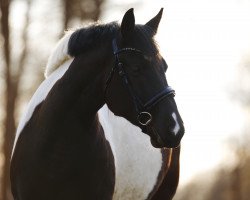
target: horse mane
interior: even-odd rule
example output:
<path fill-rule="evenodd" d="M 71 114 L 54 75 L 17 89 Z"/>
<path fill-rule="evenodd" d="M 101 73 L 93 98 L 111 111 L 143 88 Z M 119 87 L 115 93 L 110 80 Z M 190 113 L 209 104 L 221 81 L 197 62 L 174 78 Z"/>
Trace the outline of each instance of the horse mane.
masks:
<path fill-rule="evenodd" d="M 115 22 L 111 22 L 113 23 L 104 24 L 100 24 L 96 23 L 91 25 L 86 28 L 81 28 L 75 31 L 71 36 L 69 41 L 68 50 L 69 55 L 73 57 L 77 56 L 93 49 L 100 48 L 100 46 L 107 42 L 111 41 L 117 34 L 119 29 L 119 25 Z"/>
<path fill-rule="evenodd" d="M 58 68 L 64 63 L 71 58 L 79 55 L 96 48 L 100 48 L 100 46 L 106 42 L 110 41 L 118 35 L 119 29 L 120 27 L 117 22 L 112 22 L 107 24 L 101 24 L 95 23 L 89 26 L 80 28 L 73 31 L 67 31 L 63 37 L 59 41 L 52 52 L 48 60 L 44 75 L 46 78 L 54 71 Z M 136 25 L 135 30 L 135 34 L 136 38 L 140 38 L 141 39 L 136 39 L 135 43 L 140 43 L 140 47 L 142 45 L 144 53 L 150 53 L 157 54 L 158 52 L 157 46 L 152 36 L 153 34 L 152 30 L 149 27 L 141 25 Z"/>
<path fill-rule="evenodd" d="M 68 43 L 72 33 L 74 33 L 71 31 L 67 31 L 69 32 L 65 32 L 65 34 L 59 41 L 53 50 L 49 57 L 44 74 L 45 78 L 46 78 L 53 72 L 58 68 L 64 63 L 71 58 L 68 53 Z"/>
<path fill-rule="evenodd" d="M 110 39 L 114 37 L 118 30 L 120 26 L 115 22 L 111 22 L 113 23 L 103 24 L 93 23 L 92 25 L 85 27 L 79 28 L 74 31 L 67 31 L 63 37 L 59 41 L 53 50 L 48 60 L 44 74 L 46 78 L 54 71 L 58 68 L 65 62 L 71 58 L 83 53 L 94 48 L 96 48 L 105 41 Z"/>

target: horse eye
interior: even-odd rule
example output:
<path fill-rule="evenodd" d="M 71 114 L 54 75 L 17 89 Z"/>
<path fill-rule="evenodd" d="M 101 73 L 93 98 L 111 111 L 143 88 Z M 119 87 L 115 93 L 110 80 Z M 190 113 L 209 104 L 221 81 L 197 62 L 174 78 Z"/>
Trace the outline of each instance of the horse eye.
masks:
<path fill-rule="evenodd" d="M 152 61 L 152 57 L 144 55 L 144 59 L 150 62 Z"/>
<path fill-rule="evenodd" d="M 131 67 L 133 72 L 139 72 L 140 70 L 140 65 L 134 65 Z"/>

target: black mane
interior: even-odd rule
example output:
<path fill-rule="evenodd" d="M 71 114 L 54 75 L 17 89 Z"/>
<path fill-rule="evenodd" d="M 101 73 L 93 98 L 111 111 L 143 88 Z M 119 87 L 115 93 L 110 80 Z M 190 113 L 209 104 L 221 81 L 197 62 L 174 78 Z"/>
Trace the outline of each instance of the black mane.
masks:
<path fill-rule="evenodd" d="M 120 25 L 115 22 L 105 24 L 94 24 L 87 27 L 82 28 L 78 29 L 74 32 L 72 34 L 69 41 L 68 48 L 68 54 L 73 57 L 75 57 L 88 51 L 92 49 L 98 48 L 102 45 L 108 41 L 112 41 L 112 39 L 120 35 Z M 154 33 L 150 27 L 142 25 L 136 25 L 132 40 L 128 43 L 129 47 L 134 47 L 140 49 L 144 52 L 148 54 L 154 54 L 154 55 L 158 54 L 158 49 L 153 38 Z"/>
<path fill-rule="evenodd" d="M 119 29 L 119 25 L 115 22 L 111 22 L 113 23 L 105 24 L 94 24 L 90 26 L 78 29 L 71 35 L 68 46 L 68 51 L 69 55 L 74 57 L 79 55 L 94 48 L 97 48 L 101 46 L 105 41 L 109 41 L 116 36 L 117 33 Z"/>

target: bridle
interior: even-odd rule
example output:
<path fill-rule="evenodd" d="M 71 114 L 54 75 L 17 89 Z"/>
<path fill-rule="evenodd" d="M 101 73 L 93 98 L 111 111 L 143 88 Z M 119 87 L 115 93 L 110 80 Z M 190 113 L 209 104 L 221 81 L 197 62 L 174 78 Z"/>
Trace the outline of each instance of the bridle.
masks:
<path fill-rule="evenodd" d="M 140 124 L 140 125 L 145 126 L 149 125 L 152 120 L 152 114 L 148 111 L 158 103 L 165 98 L 170 96 L 175 95 L 175 91 L 169 86 L 164 87 L 161 91 L 151 98 L 145 103 L 143 103 L 140 99 L 135 93 L 132 86 L 129 81 L 127 74 L 122 63 L 119 58 L 119 54 L 130 51 L 136 53 L 143 54 L 143 52 L 137 49 L 133 48 L 126 48 L 118 49 L 116 41 L 116 39 L 113 39 L 112 43 L 113 53 L 115 57 L 115 64 L 111 70 L 109 75 L 106 81 L 105 92 L 105 98 L 107 91 L 108 87 L 110 84 L 115 71 L 117 70 L 117 71 L 119 75 L 122 79 L 123 83 L 127 89 L 133 102 L 135 110 L 137 114 L 137 119 Z"/>

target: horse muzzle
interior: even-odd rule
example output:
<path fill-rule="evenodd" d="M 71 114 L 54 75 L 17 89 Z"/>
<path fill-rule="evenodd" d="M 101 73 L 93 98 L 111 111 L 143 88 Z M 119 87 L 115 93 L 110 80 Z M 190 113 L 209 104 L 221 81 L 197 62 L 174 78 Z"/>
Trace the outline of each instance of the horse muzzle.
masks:
<path fill-rule="evenodd" d="M 158 131 L 152 126 L 151 126 L 147 128 L 146 135 L 147 133 L 150 137 L 150 140 L 153 147 L 158 148 L 175 148 L 179 147 L 180 143 L 185 131 L 184 132 L 184 127 L 179 130 L 178 133 L 172 131 L 168 131 L 170 132 L 164 134 L 164 137 L 162 137 Z"/>

